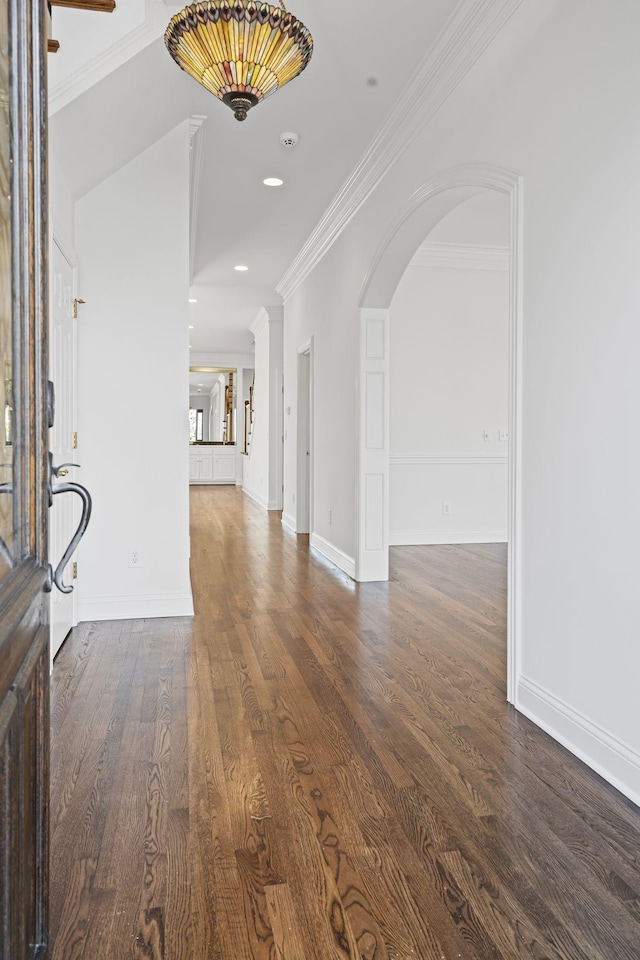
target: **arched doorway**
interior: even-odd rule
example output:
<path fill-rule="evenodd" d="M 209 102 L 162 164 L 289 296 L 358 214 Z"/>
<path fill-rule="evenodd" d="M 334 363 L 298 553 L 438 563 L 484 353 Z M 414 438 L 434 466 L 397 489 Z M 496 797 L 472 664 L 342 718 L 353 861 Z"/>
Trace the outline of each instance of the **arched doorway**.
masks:
<path fill-rule="evenodd" d="M 359 392 L 359 427 L 356 544 L 356 579 L 360 581 L 388 580 L 389 530 L 389 309 L 394 292 L 415 250 L 440 220 L 460 204 L 483 191 L 495 190 L 508 195 L 510 202 L 509 255 L 509 392 L 508 573 L 507 668 L 508 700 L 514 702 L 519 650 L 520 592 L 521 384 L 522 298 L 522 179 L 517 173 L 492 165 L 475 164 L 455 167 L 435 175 L 410 197 L 380 244 L 362 288 L 360 302 Z"/>

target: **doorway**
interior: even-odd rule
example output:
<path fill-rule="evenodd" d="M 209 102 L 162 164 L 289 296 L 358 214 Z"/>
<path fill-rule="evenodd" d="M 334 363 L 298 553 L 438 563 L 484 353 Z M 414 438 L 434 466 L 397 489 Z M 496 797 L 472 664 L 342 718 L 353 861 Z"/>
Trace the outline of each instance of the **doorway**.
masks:
<path fill-rule="evenodd" d="M 509 197 L 496 191 L 485 191 L 458 205 L 440 221 L 415 251 L 397 287 L 390 306 L 390 396 L 389 541 L 391 546 L 507 543 L 508 474 L 509 208 Z"/>
<path fill-rule="evenodd" d="M 74 480 L 74 468 L 69 465 L 77 459 L 77 326 L 75 292 L 77 269 L 72 255 L 67 253 L 54 235 L 50 251 L 50 341 L 49 376 L 54 385 L 55 395 L 55 418 L 50 434 L 50 447 L 55 464 L 67 464 L 58 475 Z M 49 546 L 50 556 L 57 559 L 61 558 L 67 545 L 71 540 L 79 520 L 79 508 L 75 497 L 56 497 L 51 508 L 49 534 Z M 65 593 L 56 590 L 51 593 L 51 657 L 52 661 L 69 632 L 77 623 L 77 592 Z M 71 576 L 77 568 L 74 563 Z"/>
<path fill-rule="evenodd" d="M 507 700 L 514 703 L 520 660 L 521 483 L 522 353 L 522 237 L 523 229 L 522 178 L 515 172 L 489 164 L 466 164 L 437 173 L 412 195 L 389 228 L 373 259 L 362 289 L 360 300 L 360 317 L 357 506 L 356 579 L 360 581 L 387 580 L 389 551 L 389 336 L 390 304 L 399 281 L 418 246 L 443 217 L 465 201 L 487 190 L 494 190 L 507 195 L 509 202 L 509 345 L 508 434 L 509 438 L 507 536 L 508 541 L 507 630 Z"/>
<path fill-rule="evenodd" d="M 297 381 L 297 505 L 296 530 L 298 534 L 311 534 L 313 530 L 313 344 L 311 340 L 298 350 Z"/>

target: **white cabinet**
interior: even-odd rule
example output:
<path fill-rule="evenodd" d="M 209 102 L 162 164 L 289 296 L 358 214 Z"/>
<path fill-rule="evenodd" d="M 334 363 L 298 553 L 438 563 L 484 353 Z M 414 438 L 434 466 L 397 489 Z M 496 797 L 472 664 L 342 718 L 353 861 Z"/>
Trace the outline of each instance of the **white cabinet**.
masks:
<path fill-rule="evenodd" d="M 223 483 L 235 483 L 236 475 L 236 456 L 235 447 L 230 450 L 224 450 L 224 452 L 214 451 L 214 482 Z"/>
<path fill-rule="evenodd" d="M 189 477 L 190 483 L 211 483 L 213 478 L 213 453 L 210 449 L 197 447 L 198 448 L 190 448 L 189 455 Z"/>
<path fill-rule="evenodd" d="M 190 445 L 189 452 L 189 483 L 194 484 L 235 484 L 236 478 L 236 450 L 235 445 Z"/>

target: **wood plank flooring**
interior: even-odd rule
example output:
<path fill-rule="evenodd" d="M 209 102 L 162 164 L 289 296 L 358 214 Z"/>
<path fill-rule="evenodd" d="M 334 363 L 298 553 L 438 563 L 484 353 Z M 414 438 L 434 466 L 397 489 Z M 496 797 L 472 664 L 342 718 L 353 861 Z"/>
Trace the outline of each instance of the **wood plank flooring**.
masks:
<path fill-rule="evenodd" d="M 196 618 L 83 624 L 72 633 L 55 662 L 53 677 L 52 884 L 53 960 L 521 960 L 640 960 L 640 811 L 505 703 L 506 550 L 499 546 L 393 548 L 389 584 L 356 585 L 318 557 L 234 487 L 192 487 L 192 569 Z"/>

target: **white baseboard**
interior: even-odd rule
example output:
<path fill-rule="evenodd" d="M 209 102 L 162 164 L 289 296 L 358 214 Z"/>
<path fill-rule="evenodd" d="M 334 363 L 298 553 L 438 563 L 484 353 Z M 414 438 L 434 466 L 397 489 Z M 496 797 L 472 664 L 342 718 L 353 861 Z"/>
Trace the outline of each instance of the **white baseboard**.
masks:
<path fill-rule="evenodd" d="M 297 533 L 296 528 L 296 518 L 290 515 L 283 512 L 282 519 L 282 525 L 292 533 Z"/>
<path fill-rule="evenodd" d="M 95 621 L 129 619 L 139 619 L 194 616 L 193 595 L 189 594 L 138 596 L 88 597 L 79 599 L 78 609 L 79 621 Z"/>
<path fill-rule="evenodd" d="M 515 707 L 563 745 L 627 797 L 640 807 L 640 755 L 627 744 L 613 736 L 570 706 L 564 701 L 530 680 L 521 676 L 518 682 Z"/>
<path fill-rule="evenodd" d="M 436 545 L 478 543 L 497 543 L 508 542 L 507 530 L 449 530 L 445 531 L 433 530 L 400 530 L 398 531 L 390 531 L 389 542 L 391 546 L 414 545 Z"/>
<path fill-rule="evenodd" d="M 270 511 L 276 511 L 281 509 L 276 500 L 269 500 L 267 506 L 267 510 Z"/>
<path fill-rule="evenodd" d="M 243 488 L 243 492 L 251 499 L 263 508 L 263 509 L 268 510 L 269 508 L 269 501 L 258 493 L 249 488 L 245 485 Z"/>
<path fill-rule="evenodd" d="M 355 559 L 347 555 L 328 541 L 313 532 L 310 537 L 310 546 L 332 563 L 348 575 L 350 578 L 355 580 L 356 568 Z"/>

